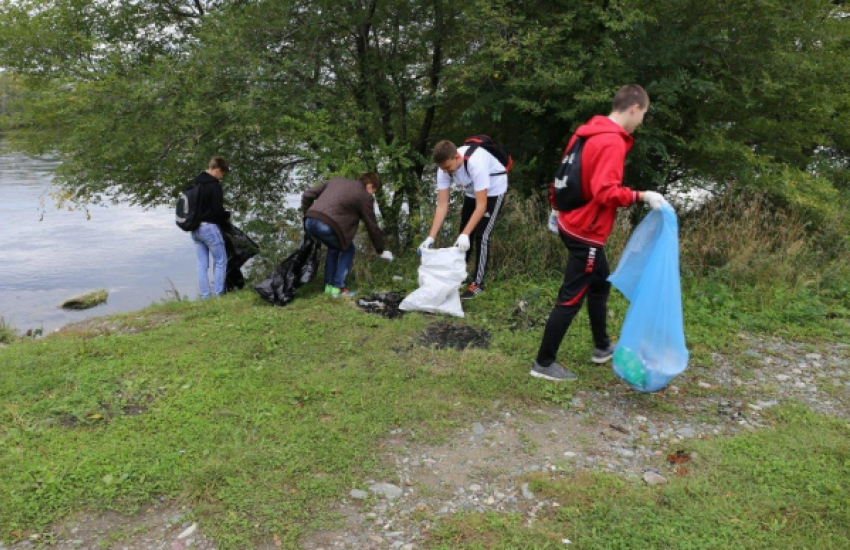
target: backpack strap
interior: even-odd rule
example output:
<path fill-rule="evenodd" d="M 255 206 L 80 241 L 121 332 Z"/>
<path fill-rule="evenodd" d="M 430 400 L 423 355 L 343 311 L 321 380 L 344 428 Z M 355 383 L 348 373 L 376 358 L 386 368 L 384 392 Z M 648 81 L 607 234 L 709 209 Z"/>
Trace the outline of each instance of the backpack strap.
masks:
<path fill-rule="evenodd" d="M 481 143 L 470 139 L 465 143 L 468 147 L 464 154 L 463 159 L 464 168 L 469 175 L 468 164 L 468 160 L 477 149 Z M 507 170 L 495 173 L 488 174 L 491 177 L 507 174 Z"/>

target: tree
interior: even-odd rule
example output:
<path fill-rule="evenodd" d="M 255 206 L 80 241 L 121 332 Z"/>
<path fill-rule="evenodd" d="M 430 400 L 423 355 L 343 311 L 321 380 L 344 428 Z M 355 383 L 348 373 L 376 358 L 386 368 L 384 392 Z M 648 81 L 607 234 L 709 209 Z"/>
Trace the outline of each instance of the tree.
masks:
<path fill-rule="evenodd" d="M 57 179 L 70 197 L 82 201 L 122 198 L 147 206 L 171 201 L 176 191 L 215 154 L 227 155 L 234 168 L 227 185 L 231 205 L 258 220 L 272 220 L 290 194 L 329 175 L 378 171 L 389 185 L 378 201 L 395 247 L 411 242 L 430 206 L 429 150 L 436 140 L 486 132 L 507 145 L 517 159 L 511 185 L 525 195 L 543 194 L 570 133 L 593 114 L 606 114 L 614 91 L 626 81 L 645 84 L 653 107 L 629 160 L 626 183 L 643 190 L 715 181 L 718 189 L 753 187 L 769 190 L 779 203 L 799 205 L 822 217 L 837 206 L 850 146 L 846 81 L 850 75 L 848 24 L 842 5 L 824 0 L 652 0 L 544 0 L 448 2 L 444 0 L 206 0 L 113 1 L 107 0 L 0 0 L 0 64 L 14 72 L 21 86 L 12 144 L 30 153 L 56 152 L 63 160 Z"/>

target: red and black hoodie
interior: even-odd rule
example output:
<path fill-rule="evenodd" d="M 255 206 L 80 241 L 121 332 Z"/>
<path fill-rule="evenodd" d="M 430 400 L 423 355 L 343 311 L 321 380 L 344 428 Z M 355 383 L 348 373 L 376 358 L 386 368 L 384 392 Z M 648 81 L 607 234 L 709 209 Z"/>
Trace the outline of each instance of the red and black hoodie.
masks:
<path fill-rule="evenodd" d="M 606 116 L 595 116 L 585 124 L 579 127 L 568 143 L 564 153 L 570 148 L 577 137 L 587 138 L 583 147 L 581 158 L 582 184 L 583 198 L 590 201 L 583 206 L 569 212 L 559 212 L 558 219 L 559 230 L 568 237 L 590 245 L 604 246 L 614 224 L 617 208 L 630 206 L 640 198 L 638 192 L 622 185 L 625 159 L 634 142 L 632 136 L 618 124 Z M 553 189 L 550 189 L 550 204 L 555 208 Z"/>

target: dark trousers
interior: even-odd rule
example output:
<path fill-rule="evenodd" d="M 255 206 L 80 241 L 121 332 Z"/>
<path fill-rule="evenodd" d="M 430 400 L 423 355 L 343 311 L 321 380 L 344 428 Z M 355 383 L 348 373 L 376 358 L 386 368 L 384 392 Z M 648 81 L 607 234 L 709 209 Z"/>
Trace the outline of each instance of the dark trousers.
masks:
<path fill-rule="evenodd" d="M 607 280 L 610 271 L 603 247 L 596 247 L 573 240 L 561 234 L 561 238 L 569 252 L 563 282 L 560 288 L 556 304 L 548 318 L 537 357 L 537 363 L 546 368 L 554 362 L 561 343 L 571 323 L 581 307 L 586 296 L 588 300 L 588 311 L 594 343 L 597 349 L 606 349 L 610 344 L 606 326 L 607 302 L 611 285 Z"/>
<path fill-rule="evenodd" d="M 489 247 L 490 239 L 506 195 L 501 195 L 487 198 L 487 209 L 483 217 L 478 223 L 470 236 L 470 248 L 466 254 L 466 260 L 468 264 L 474 249 L 476 253 L 476 260 L 472 282 L 482 287 L 487 265 L 491 256 Z M 464 230 L 475 209 L 476 202 L 474 197 L 465 196 L 461 213 L 460 233 Z"/>

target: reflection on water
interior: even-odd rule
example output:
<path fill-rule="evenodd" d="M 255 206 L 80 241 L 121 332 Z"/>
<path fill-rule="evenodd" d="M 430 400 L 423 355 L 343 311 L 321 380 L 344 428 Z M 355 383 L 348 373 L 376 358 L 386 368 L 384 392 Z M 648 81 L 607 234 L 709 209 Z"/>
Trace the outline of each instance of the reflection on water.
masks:
<path fill-rule="evenodd" d="M 89 317 L 138 309 L 165 298 L 172 282 L 181 294 L 194 299 L 197 295 L 195 276 L 195 253 L 190 237 L 174 225 L 173 211 L 169 206 L 148 210 L 125 205 L 90 206 L 88 221 L 85 210 L 56 210 L 54 201 L 49 197 L 54 161 L 30 158 L 16 154 L 2 154 L 0 158 L 0 317 L 18 329 L 43 328 L 50 331 L 68 323 Z M 105 287 L 110 293 L 108 303 L 83 312 L 68 312 L 55 307 L 59 302 L 78 293 Z"/>

